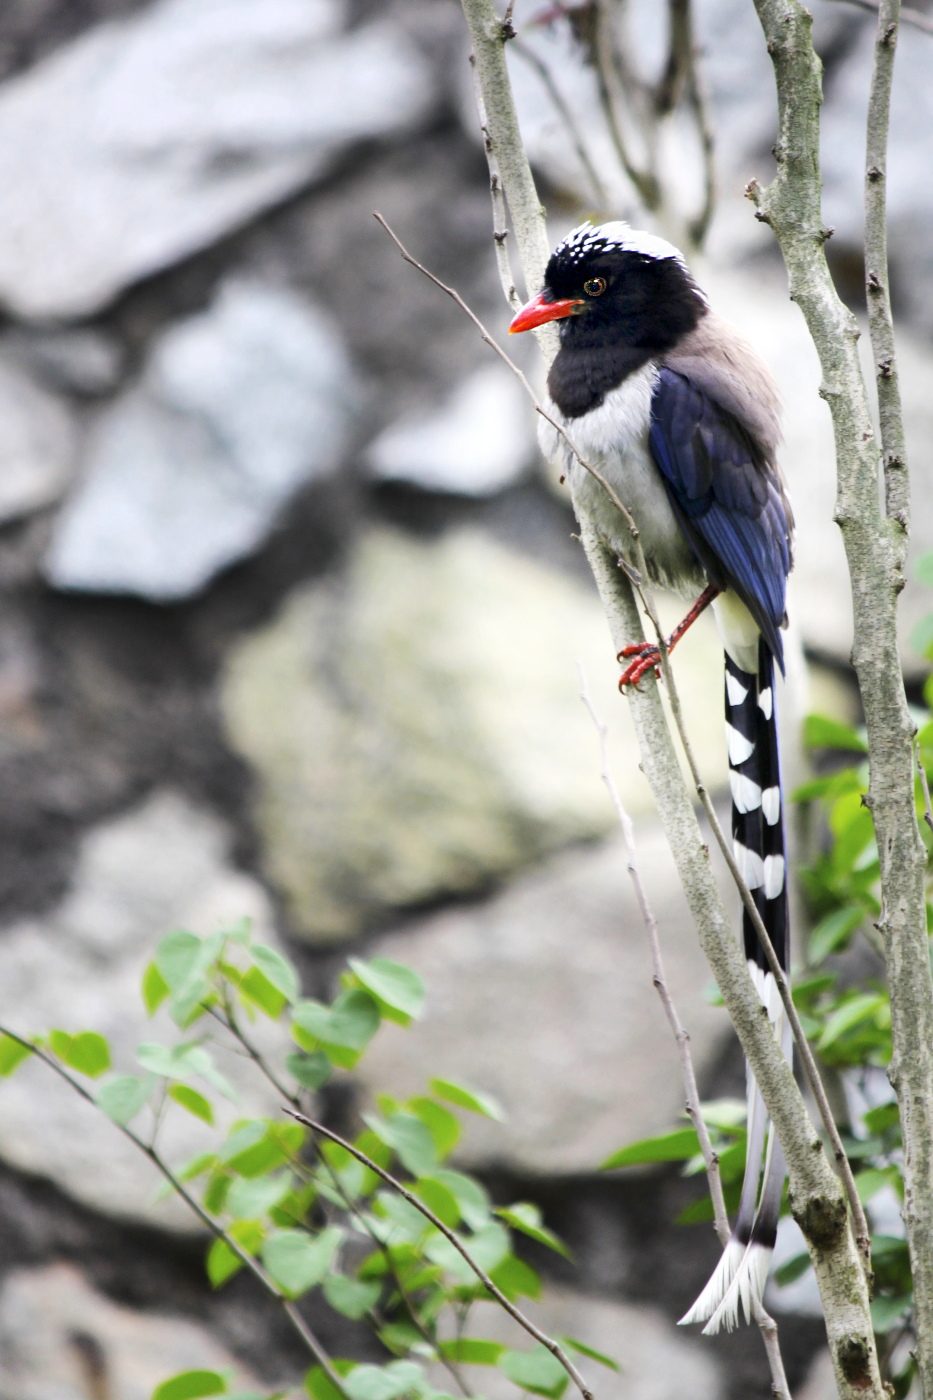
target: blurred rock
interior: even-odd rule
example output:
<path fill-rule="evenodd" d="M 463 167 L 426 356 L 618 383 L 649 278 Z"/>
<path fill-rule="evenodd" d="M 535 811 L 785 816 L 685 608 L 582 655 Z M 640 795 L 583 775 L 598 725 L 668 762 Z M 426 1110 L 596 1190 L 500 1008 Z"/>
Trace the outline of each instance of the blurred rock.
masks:
<path fill-rule="evenodd" d="M 82 591 L 137 594 L 155 601 L 179 600 L 198 591 L 222 568 L 250 553 L 263 541 L 282 507 L 298 488 L 334 470 L 348 441 L 357 386 L 338 332 L 323 313 L 292 293 L 249 283 L 232 282 L 224 285 L 211 309 L 168 330 L 155 345 L 141 383 L 104 412 L 90 441 L 85 475 L 60 517 L 47 563 L 48 578 L 57 587 Z"/>
<path fill-rule="evenodd" d="M 9 925 L 0 936 L 0 1021 L 20 1034 L 32 1035 L 54 1029 L 99 1031 L 110 1041 L 114 1068 L 118 1073 L 136 1073 L 136 1045 L 155 1039 L 173 1043 L 178 1035 L 164 1011 L 148 1022 L 140 997 L 140 978 L 159 938 L 181 926 L 201 934 L 250 916 L 264 942 L 274 938 L 269 900 L 255 880 L 230 866 L 227 833 L 215 817 L 164 791 L 127 814 L 90 830 L 83 839 L 71 892 L 50 916 Z M 178 1201 L 154 1202 L 161 1178 L 148 1161 L 100 1113 L 37 1061 L 26 1061 L 4 1085 L 0 1101 L 0 1156 L 18 1168 L 50 1178 L 75 1198 L 106 1214 L 144 1220 L 177 1229 L 197 1229 L 190 1212 Z M 277 1100 L 235 1054 L 218 1051 L 217 1064 L 242 1093 L 243 1108 L 216 1099 L 221 1128 L 243 1113 L 275 1112 Z M 160 1147 L 170 1162 L 177 1163 L 214 1140 L 212 1129 L 174 1108 L 160 1130 Z M 267 1023 L 253 1028 L 270 1050 L 280 1043 L 278 1029 Z M 148 1109 L 137 1120 L 145 1132 Z"/>
<path fill-rule="evenodd" d="M 433 83 L 425 61 L 396 25 L 381 20 L 341 33 L 345 7 L 337 0 L 160 0 L 137 17 L 100 25 L 0 89 L 0 182 L 5 192 L 4 216 L 0 223 L 0 299 L 15 315 L 37 319 L 84 317 L 105 306 L 128 285 L 201 249 L 327 171 L 349 143 L 406 130 L 429 110 Z"/>
<path fill-rule="evenodd" d="M 616 1361 L 620 1370 L 616 1373 L 578 1354 L 573 1359 L 587 1383 L 602 1400 L 716 1400 L 725 1393 L 723 1376 L 704 1341 L 681 1332 L 656 1309 L 595 1298 L 565 1289 L 549 1288 L 541 1300 L 521 1305 L 534 1322 L 551 1336 L 571 1336 Z M 526 1350 L 526 1339 L 501 1309 L 492 1303 L 476 1303 L 470 1314 L 469 1334 L 502 1342 Z M 511 1400 L 515 1388 L 498 1369 L 463 1367 L 473 1393 L 481 1393 L 489 1400 Z M 439 1369 L 434 1376 L 438 1386 L 448 1383 Z"/>
<path fill-rule="evenodd" d="M 118 386 L 123 373 L 124 358 L 122 348 L 114 338 L 100 329 L 85 328 L 54 331 L 25 333 L 15 338 L 17 348 L 37 375 L 53 389 L 72 393 L 82 397 L 95 397 L 113 392 Z"/>
<path fill-rule="evenodd" d="M 93 1289 L 80 1271 L 68 1264 L 59 1263 L 41 1268 L 15 1270 L 6 1276 L 0 1295 L 0 1400 L 149 1400 L 154 1388 L 177 1372 L 199 1369 L 234 1370 L 238 1386 L 256 1386 L 255 1378 L 249 1375 L 203 1326 L 176 1317 L 136 1312 L 118 1305 Z"/>
<path fill-rule="evenodd" d="M 259 773 L 258 819 L 269 873 L 286 895 L 297 935 L 318 943 L 351 937 L 395 909 L 477 891 L 563 845 L 600 835 L 613 824 L 613 811 L 600 783 L 597 735 L 580 701 L 578 661 L 583 661 L 596 702 L 616 733 L 620 787 L 636 811 L 650 803 L 626 709 L 614 689 L 618 673 L 604 619 L 595 592 L 499 545 L 474 529 L 460 529 L 427 544 L 385 529 L 364 536 L 343 576 L 294 591 L 272 624 L 234 648 L 223 684 L 223 705 L 231 742 Z M 695 630 L 677 655 L 692 702 L 691 725 L 713 787 L 725 777 L 720 688 L 704 681 L 717 645 L 710 630 Z"/>
<path fill-rule="evenodd" d="M 503 364 L 492 364 L 473 372 L 438 410 L 392 423 L 371 445 L 366 454 L 371 473 L 379 479 L 404 481 L 426 490 L 480 497 L 493 494 L 514 482 L 534 457 L 533 408 L 518 380 Z"/>
<path fill-rule="evenodd" d="M 676 1045 L 653 985 L 649 947 L 620 840 L 593 851 L 564 854 L 539 871 L 526 875 L 488 904 L 443 911 L 382 940 L 378 952 L 418 970 L 429 992 L 423 1019 L 406 1034 L 387 1027 L 359 1069 L 371 1090 L 406 1096 L 421 1092 L 431 1075 L 462 1080 L 497 1097 L 508 1113 L 504 1125 L 470 1116 L 459 1157 L 472 1166 L 504 1163 L 513 1170 L 544 1174 L 592 1171 L 616 1148 L 669 1128 L 682 1112 L 684 1097 Z M 712 1064 L 729 1029 L 724 1010 L 707 1003 L 702 992 L 711 980 L 663 834 L 654 822 L 638 823 L 638 864 L 648 897 L 658 919 L 670 991 L 689 1033 L 698 1077 Z"/>
<path fill-rule="evenodd" d="M 75 464 L 75 432 L 72 418 L 60 399 L 46 391 L 20 369 L 10 357 L 3 355 L 0 359 L 0 525 L 53 503 L 62 495 L 71 478 Z"/>

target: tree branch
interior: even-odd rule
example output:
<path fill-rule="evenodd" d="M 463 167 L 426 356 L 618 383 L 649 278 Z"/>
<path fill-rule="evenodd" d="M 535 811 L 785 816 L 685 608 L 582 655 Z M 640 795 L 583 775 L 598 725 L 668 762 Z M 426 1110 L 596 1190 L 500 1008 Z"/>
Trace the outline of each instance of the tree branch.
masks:
<path fill-rule="evenodd" d="M 365 1153 L 332 1130 L 291 1108 L 285 1107 L 284 1111 L 300 1123 L 344 1149 L 383 1180 L 433 1225 L 459 1253 L 486 1289 L 520 1326 L 547 1349 L 560 1363 L 586 1400 L 595 1400 L 584 1380 L 559 1343 L 542 1331 L 507 1298 L 473 1257 L 458 1235 L 441 1221 L 425 1203 Z"/>
<path fill-rule="evenodd" d="M 835 292 L 822 248 L 826 235 L 820 215 L 819 148 L 820 64 L 812 48 L 810 15 L 794 0 L 755 0 L 777 78 L 779 109 L 776 179 L 765 192 L 753 181 L 749 193 L 781 242 L 792 298 L 800 305 L 822 364 L 824 395 L 833 415 L 837 471 L 836 520 L 842 531 L 853 595 L 854 639 L 852 658 L 859 680 L 869 744 L 870 784 L 866 802 L 872 814 L 878 846 L 884 911 L 879 925 L 885 944 L 892 1015 L 893 1060 L 888 1073 L 897 1094 L 904 1141 L 905 1219 L 912 1266 L 918 1337 L 918 1362 L 925 1395 L 933 1396 L 933 1073 L 933 995 L 925 914 L 924 881 L 927 855 L 918 828 L 914 792 L 914 728 L 904 692 L 896 630 L 896 601 L 902 588 L 907 539 L 906 460 L 886 474 L 886 508 L 882 510 L 878 488 L 880 460 L 856 347 L 859 328 Z M 866 266 L 881 285 L 881 294 L 870 288 L 869 304 L 877 332 L 885 338 L 887 268 L 884 263 L 883 208 L 887 111 L 897 14 L 896 3 L 881 5 L 872 88 L 867 169 Z M 883 455 L 900 456 L 895 395 L 885 392 Z"/>
<path fill-rule="evenodd" d="M 933 20 L 929 16 L 918 10 L 904 6 L 900 11 L 900 21 L 927 33 L 933 34 Z M 846 3 L 870 13 L 879 14 L 879 0 L 837 0 L 838 3 Z"/>

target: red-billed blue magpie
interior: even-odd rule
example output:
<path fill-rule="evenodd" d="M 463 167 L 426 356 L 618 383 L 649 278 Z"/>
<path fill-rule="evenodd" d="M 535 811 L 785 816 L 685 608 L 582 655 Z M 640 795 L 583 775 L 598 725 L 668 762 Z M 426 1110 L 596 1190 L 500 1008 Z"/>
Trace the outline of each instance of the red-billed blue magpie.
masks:
<path fill-rule="evenodd" d="M 783 811 L 774 692 L 774 662 L 783 670 L 786 580 L 792 563 L 793 517 L 775 452 L 780 441 L 779 400 L 771 374 L 753 349 L 711 308 L 678 250 L 662 239 L 615 222 L 576 228 L 554 251 L 546 269 L 544 289 L 513 318 L 512 333 L 559 320 L 560 344 L 548 376 L 548 413 L 562 425 L 582 457 L 604 475 L 636 521 L 649 575 L 654 582 L 697 601 L 667 643 L 672 646 L 709 602 L 713 606 L 725 651 L 725 707 L 735 855 L 783 966 L 788 969 L 789 940 Z M 785 1162 L 750 1072 L 746 1172 L 733 1235 L 710 1281 L 683 1321 L 707 1321 L 707 1333 L 737 1324 L 740 1306 L 749 1320 L 761 1299 L 775 1238 L 785 1174 Z M 578 518 L 588 521 L 614 555 L 635 564 L 631 531 L 604 489 L 571 453 L 553 426 L 542 419 L 541 448 L 565 470 Z M 776 988 L 749 916 L 743 912 L 745 950 L 754 980 L 788 1057 L 792 1051 Z M 658 649 L 642 643 L 619 655 L 630 662 L 619 684 L 635 684 L 658 661 Z"/>

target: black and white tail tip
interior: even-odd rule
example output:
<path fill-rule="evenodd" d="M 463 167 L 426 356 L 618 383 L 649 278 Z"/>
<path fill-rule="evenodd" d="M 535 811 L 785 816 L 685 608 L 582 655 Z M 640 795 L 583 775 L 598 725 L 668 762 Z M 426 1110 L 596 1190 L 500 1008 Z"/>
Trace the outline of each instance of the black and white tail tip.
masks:
<path fill-rule="evenodd" d="M 741 670 L 727 654 L 725 710 L 731 786 L 733 851 L 783 968 L 788 970 L 788 905 L 786 883 L 786 863 L 772 656 L 765 642 L 760 641 L 758 675 Z M 785 1162 L 752 1073 L 747 1069 L 747 1160 L 739 1207 L 732 1234 L 714 1273 L 682 1323 L 706 1322 L 705 1334 L 734 1329 L 742 1314 L 751 1322 L 762 1300 L 774 1245 L 785 1176 Z M 788 1061 L 791 1056 L 791 1038 L 777 988 L 748 913 L 743 908 L 743 936 L 750 972 Z"/>

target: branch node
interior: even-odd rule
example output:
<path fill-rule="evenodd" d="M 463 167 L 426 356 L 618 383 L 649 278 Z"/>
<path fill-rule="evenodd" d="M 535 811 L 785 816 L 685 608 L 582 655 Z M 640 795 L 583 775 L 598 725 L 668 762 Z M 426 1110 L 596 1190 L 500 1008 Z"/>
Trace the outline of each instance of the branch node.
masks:
<path fill-rule="evenodd" d="M 876 165 L 872 165 L 866 172 L 867 178 L 870 182 L 875 183 L 884 178 L 884 171 Z"/>

